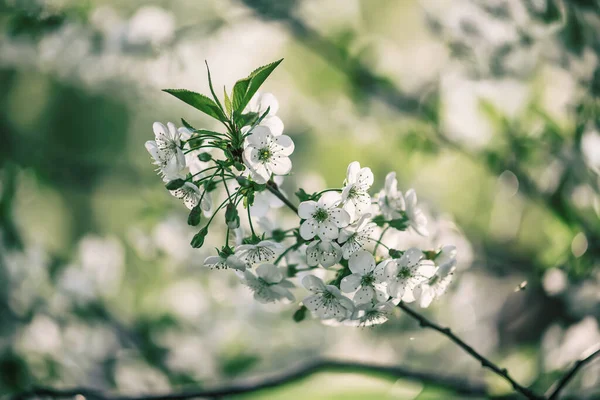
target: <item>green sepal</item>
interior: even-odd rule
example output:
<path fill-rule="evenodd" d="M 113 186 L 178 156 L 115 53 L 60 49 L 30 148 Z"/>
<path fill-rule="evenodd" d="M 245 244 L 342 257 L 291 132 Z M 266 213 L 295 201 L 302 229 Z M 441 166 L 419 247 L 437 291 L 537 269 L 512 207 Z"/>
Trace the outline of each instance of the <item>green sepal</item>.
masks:
<path fill-rule="evenodd" d="M 185 184 L 185 180 L 181 179 L 176 179 L 168 182 L 165 186 L 168 190 L 176 190 L 180 188 Z"/>
<path fill-rule="evenodd" d="M 298 323 L 302 321 L 306 318 L 307 309 L 306 306 L 303 305 L 297 309 L 293 315 L 293 320 Z"/>
<path fill-rule="evenodd" d="M 205 152 L 198 155 L 198 159 L 203 162 L 207 162 L 211 160 L 212 158 L 211 154 Z"/>
<path fill-rule="evenodd" d="M 194 236 L 191 242 L 191 246 L 194 248 L 201 248 L 203 245 L 206 237 L 208 233 L 208 228 L 204 227 Z"/>
<path fill-rule="evenodd" d="M 191 226 L 198 226 L 201 220 L 201 215 L 202 213 L 200 208 L 200 204 L 199 204 L 192 208 L 192 209 L 189 214 L 187 223 Z"/>

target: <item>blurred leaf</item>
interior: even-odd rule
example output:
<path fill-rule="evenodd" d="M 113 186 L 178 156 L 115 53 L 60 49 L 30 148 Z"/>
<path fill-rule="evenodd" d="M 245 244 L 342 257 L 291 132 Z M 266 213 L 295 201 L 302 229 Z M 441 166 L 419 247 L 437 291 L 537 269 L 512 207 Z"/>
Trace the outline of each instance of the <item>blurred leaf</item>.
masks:
<path fill-rule="evenodd" d="M 224 375 L 229 376 L 236 376 L 241 374 L 247 371 L 255 365 L 260 361 L 259 357 L 253 354 L 237 354 L 236 356 L 230 357 L 225 356 L 223 360 L 221 365 L 221 369 Z"/>
<path fill-rule="evenodd" d="M 234 113 L 241 114 L 248 103 L 264 82 L 274 70 L 284 59 L 279 60 L 256 69 L 246 78 L 237 82 L 234 87 L 233 98 L 233 105 Z"/>

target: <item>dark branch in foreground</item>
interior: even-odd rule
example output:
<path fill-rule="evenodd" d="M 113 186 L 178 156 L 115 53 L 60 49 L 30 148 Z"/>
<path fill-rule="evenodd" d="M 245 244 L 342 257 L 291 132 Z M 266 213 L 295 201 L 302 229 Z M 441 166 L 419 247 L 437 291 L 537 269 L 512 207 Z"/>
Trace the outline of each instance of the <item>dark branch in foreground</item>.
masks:
<path fill-rule="evenodd" d="M 558 381 L 550 388 L 546 394 L 548 400 L 552 400 L 557 399 L 559 394 L 561 390 L 565 388 L 569 381 L 575 376 L 578 371 L 588 363 L 592 361 L 595 357 L 600 356 L 600 344 L 586 351 L 587 356 L 584 356 L 576 362 L 570 370 Z"/>
<path fill-rule="evenodd" d="M 421 327 L 434 329 L 448 338 L 481 363 L 482 367 L 489 369 L 509 382 L 515 390 L 529 399 L 544 399 L 544 397 L 536 394 L 526 387 L 522 386 L 513 379 L 505 368 L 501 368 L 479 353 L 452 332 L 449 328 L 440 326 L 418 313 L 414 311 L 402 302 L 400 302 L 398 306 L 410 316 L 418 321 Z"/>
<path fill-rule="evenodd" d="M 473 382 L 453 377 L 417 371 L 397 366 L 388 366 L 355 362 L 331 360 L 319 360 L 299 366 L 281 374 L 262 379 L 254 379 L 240 383 L 213 389 L 201 390 L 194 390 L 155 395 L 125 396 L 116 395 L 112 396 L 93 389 L 85 388 L 76 388 L 63 390 L 47 388 L 38 388 L 13 396 L 11 400 L 23 400 L 37 397 L 60 398 L 72 398 L 78 395 L 82 395 L 88 399 L 97 400 L 180 400 L 198 398 L 207 398 L 216 399 L 221 397 L 253 392 L 286 384 L 300 380 L 320 371 L 329 370 L 344 372 L 355 372 L 384 375 L 422 382 L 449 389 L 466 397 L 478 397 L 485 396 L 487 392 L 484 384 L 479 382 Z"/>

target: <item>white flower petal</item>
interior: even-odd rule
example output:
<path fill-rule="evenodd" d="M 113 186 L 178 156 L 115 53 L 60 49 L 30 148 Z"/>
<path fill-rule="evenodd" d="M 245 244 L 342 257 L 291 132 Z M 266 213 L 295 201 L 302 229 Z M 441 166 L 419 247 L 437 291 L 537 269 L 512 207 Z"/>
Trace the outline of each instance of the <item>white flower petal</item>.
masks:
<path fill-rule="evenodd" d="M 317 233 L 317 228 L 318 226 L 315 220 L 311 218 L 304 221 L 300 227 L 300 233 L 301 237 L 305 240 L 309 240 L 313 238 Z"/>
<path fill-rule="evenodd" d="M 361 283 L 361 278 L 362 278 L 360 274 L 355 273 L 345 277 L 341 280 L 340 285 L 341 291 L 345 293 L 349 293 L 353 292 L 357 290 Z"/>
<path fill-rule="evenodd" d="M 375 269 L 375 261 L 373 256 L 370 252 L 363 250 L 356 252 L 350 257 L 348 262 L 349 268 L 353 273 L 357 273 L 361 275 L 365 275 Z"/>
<path fill-rule="evenodd" d="M 300 202 L 298 209 L 298 213 L 299 217 L 303 219 L 307 219 L 312 218 L 312 216 L 316 211 L 317 207 L 317 203 L 314 201 L 305 201 L 301 203 Z"/>

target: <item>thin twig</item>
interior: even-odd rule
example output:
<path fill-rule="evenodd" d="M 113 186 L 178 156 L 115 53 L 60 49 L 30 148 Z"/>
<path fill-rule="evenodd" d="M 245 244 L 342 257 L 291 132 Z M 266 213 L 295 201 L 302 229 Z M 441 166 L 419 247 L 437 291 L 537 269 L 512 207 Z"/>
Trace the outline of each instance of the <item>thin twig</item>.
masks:
<path fill-rule="evenodd" d="M 410 308 L 402 302 L 397 305 L 410 316 L 418 321 L 421 327 L 434 329 L 448 338 L 481 363 L 482 367 L 487 368 L 491 370 L 509 382 L 516 391 L 522 394 L 529 399 L 544 399 L 544 397 L 536 394 L 529 389 L 516 382 L 509 374 L 507 369 L 498 367 L 498 366 L 482 355 L 454 334 L 449 328 L 438 325 Z"/>
<path fill-rule="evenodd" d="M 565 388 L 568 383 L 576 374 L 576 373 L 588 363 L 592 361 L 595 357 L 600 356 L 600 343 L 585 352 L 581 359 L 578 360 L 568 372 L 547 391 L 546 396 L 549 400 L 553 400 L 558 399 L 558 396 L 561 390 Z"/>
<path fill-rule="evenodd" d="M 288 200 L 278 188 L 276 184 L 272 181 L 269 181 L 266 186 L 268 190 L 281 200 L 281 201 L 293 211 L 297 214 L 298 210 L 296 206 Z"/>
<path fill-rule="evenodd" d="M 375 374 L 382 374 L 395 377 L 422 382 L 446 388 L 464 396 L 475 397 L 485 396 L 487 392 L 484 383 L 474 382 L 444 375 L 439 375 L 417 371 L 397 366 L 389 366 L 356 362 L 323 359 L 303 364 L 284 373 L 260 380 L 255 379 L 240 383 L 213 389 L 192 390 L 172 393 L 134 396 L 110 396 L 99 391 L 87 388 L 76 388 L 63 390 L 47 388 L 38 388 L 13 396 L 11 400 L 23 400 L 42 396 L 52 398 L 70 398 L 80 395 L 95 400 L 183 400 L 195 398 L 210 398 L 214 399 L 234 395 L 259 391 L 268 388 L 276 387 L 297 381 L 324 370 L 331 370 L 347 372 L 357 372 Z"/>

